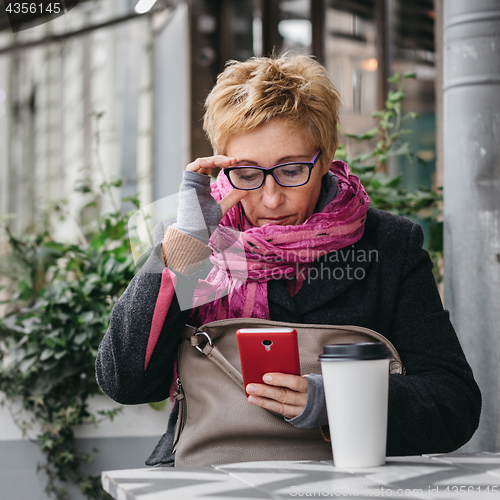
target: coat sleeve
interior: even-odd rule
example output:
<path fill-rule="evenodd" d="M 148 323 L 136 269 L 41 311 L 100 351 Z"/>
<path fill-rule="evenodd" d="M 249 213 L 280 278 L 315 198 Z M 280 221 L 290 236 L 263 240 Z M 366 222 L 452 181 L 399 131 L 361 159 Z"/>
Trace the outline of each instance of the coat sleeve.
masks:
<path fill-rule="evenodd" d="M 405 261 L 400 279 L 390 338 L 397 349 L 406 368 L 406 376 L 390 375 L 389 395 L 388 438 L 387 455 L 413 455 L 427 453 L 449 452 L 461 446 L 471 438 L 478 425 L 481 406 L 481 395 L 450 320 L 448 311 L 444 310 L 432 273 L 432 262 L 427 252 L 422 249 L 423 233 L 419 225 L 414 225 L 410 233 Z"/>
<path fill-rule="evenodd" d="M 199 279 L 203 277 L 206 271 L 198 265 L 197 269 L 190 263 L 190 275 L 184 274 L 165 265 L 165 246 L 160 241 L 152 248 L 146 261 L 113 307 L 109 327 L 100 344 L 96 360 L 96 379 L 103 392 L 121 404 L 139 404 L 167 399 L 173 376 L 173 366 L 180 337 L 190 313 L 190 308 L 186 306 L 186 300 L 192 296 Z M 185 260 L 185 256 L 190 254 L 184 246 L 181 257 Z M 194 246 L 201 244 L 196 240 L 186 235 L 187 241 L 194 240 Z M 176 247 L 182 247 L 180 239 L 174 239 Z"/>

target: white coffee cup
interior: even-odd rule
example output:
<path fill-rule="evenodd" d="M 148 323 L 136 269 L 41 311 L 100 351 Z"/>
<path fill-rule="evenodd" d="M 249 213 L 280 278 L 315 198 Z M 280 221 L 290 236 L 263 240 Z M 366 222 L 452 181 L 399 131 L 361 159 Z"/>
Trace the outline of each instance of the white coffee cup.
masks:
<path fill-rule="evenodd" d="M 389 361 L 392 355 L 383 342 L 373 343 L 339 344 L 324 346 L 324 351 L 319 357 L 322 369 L 334 464 L 340 467 L 373 467 L 385 464 L 387 429 Z"/>

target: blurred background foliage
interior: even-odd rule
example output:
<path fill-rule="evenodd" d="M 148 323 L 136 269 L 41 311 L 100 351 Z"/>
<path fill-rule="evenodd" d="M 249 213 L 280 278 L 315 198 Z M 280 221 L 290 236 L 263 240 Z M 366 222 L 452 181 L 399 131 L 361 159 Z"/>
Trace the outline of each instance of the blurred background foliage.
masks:
<path fill-rule="evenodd" d="M 405 81 L 416 77 L 415 73 L 407 72 L 402 74 L 398 72 L 388 79 L 394 88 L 389 90 L 385 104 L 385 109 L 372 113 L 373 118 L 377 120 L 377 125 L 363 134 L 343 134 L 359 143 L 366 142 L 374 145 L 369 152 L 351 158 L 347 157 L 345 145 L 341 144 L 337 149 L 336 158 L 347 162 L 352 173 L 360 178 L 370 198 L 370 206 L 406 217 L 425 226 L 428 234 L 425 244 L 434 263 L 434 276 L 438 284 L 443 281 L 443 265 L 442 261 L 443 249 L 442 195 L 442 189 L 422 186 L 412 191 L 403 188 L 403 174 L 392 175 L 388 173 L 391 169 L 389 164 L 400 158 L 406 158 L 410 165 L 420 165 L 426 166 L 426 162 L 411 148 L 410 141 L 412 130 L 406 124 L 412 120 L 418 120 L 419 116 L 415 112 L 402 113 L 402 106 L 405 95 L 404 90 Z"/>
<path fill-rule="evenodd" d="M 96 424 L 104 418 L 113 418 L 118 410 L 102 411 L 95 415 L 88 410 L 88 398 L 100 392 L 95 379 L 95 361 L 98 345 L 107 328 L 113 303 L 118 298 L 134 275 L 135 267 L 129 248 L 127 223 L 129 215 L 116 212 L 104 215 L 94 230 L 85 235 L 85 241 L 75 244 L 55 241 L 48 229 L 23 237 L 16 236 L 4 225 L 11 252 L 2 266 L 3 274 L 10 279 L 11 292 L 6 315 L 0 321 L 0 389 L 11 403 L 21 403 L 21 407 L 12 411 L 15 420 L 28 437 L 33 429 L 38 429 L 34 440 L 46 457 L 46 463 L 41 466 L 48 474 L 47 494 L 53 493 L 60 500 L 68 497 L 60 482 L 69 481 L 76 483 L 87 498 L 107 498 L 100 485 L 100 477 L 87 476 L 81 468 L 92 460 L 92 456 L 77 451 L 74 440 L 73 426 L 86 423 Z"/>

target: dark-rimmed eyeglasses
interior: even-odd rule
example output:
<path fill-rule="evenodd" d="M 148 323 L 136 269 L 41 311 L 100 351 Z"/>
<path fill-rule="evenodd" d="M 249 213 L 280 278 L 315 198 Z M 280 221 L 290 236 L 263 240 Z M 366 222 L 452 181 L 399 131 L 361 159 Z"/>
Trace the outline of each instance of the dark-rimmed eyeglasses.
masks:
<path fill-rule="evenodd" d="M 274 179 L 280 186 L 287 187 L 296 187 L 306 184 L 310 178 L 312 169 L 318 160 L 321 154 L 321 149 L 310 162 L 291 162 L 278 165 L 268 168 L 252 166 L 238 166 L 225 168 L 224 172 L 231 184 L 235 189 L 246 190 L 252 190 L 260 188 L 263 184 L 267 175 L 272 175 Z"/>

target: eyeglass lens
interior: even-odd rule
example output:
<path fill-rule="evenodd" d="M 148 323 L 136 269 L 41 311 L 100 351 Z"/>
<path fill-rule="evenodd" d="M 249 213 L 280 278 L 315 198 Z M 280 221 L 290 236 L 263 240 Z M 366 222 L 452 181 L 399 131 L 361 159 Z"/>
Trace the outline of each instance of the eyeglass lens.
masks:
<path fill-rule="evenodd" d="M 309 174 L 309 169 L 307 165 L 301 164 L 287 164 L 274 169 L 273 175 L 279 184 L 286 186 L 297 186 L 307 182 Z M 242 189 L 251 189 L 260 186 L 263 182 L 265 174 L 262 170 L 250 167 L 238 168 L 230 171 L 229 176 L 234 187 Z"/>

